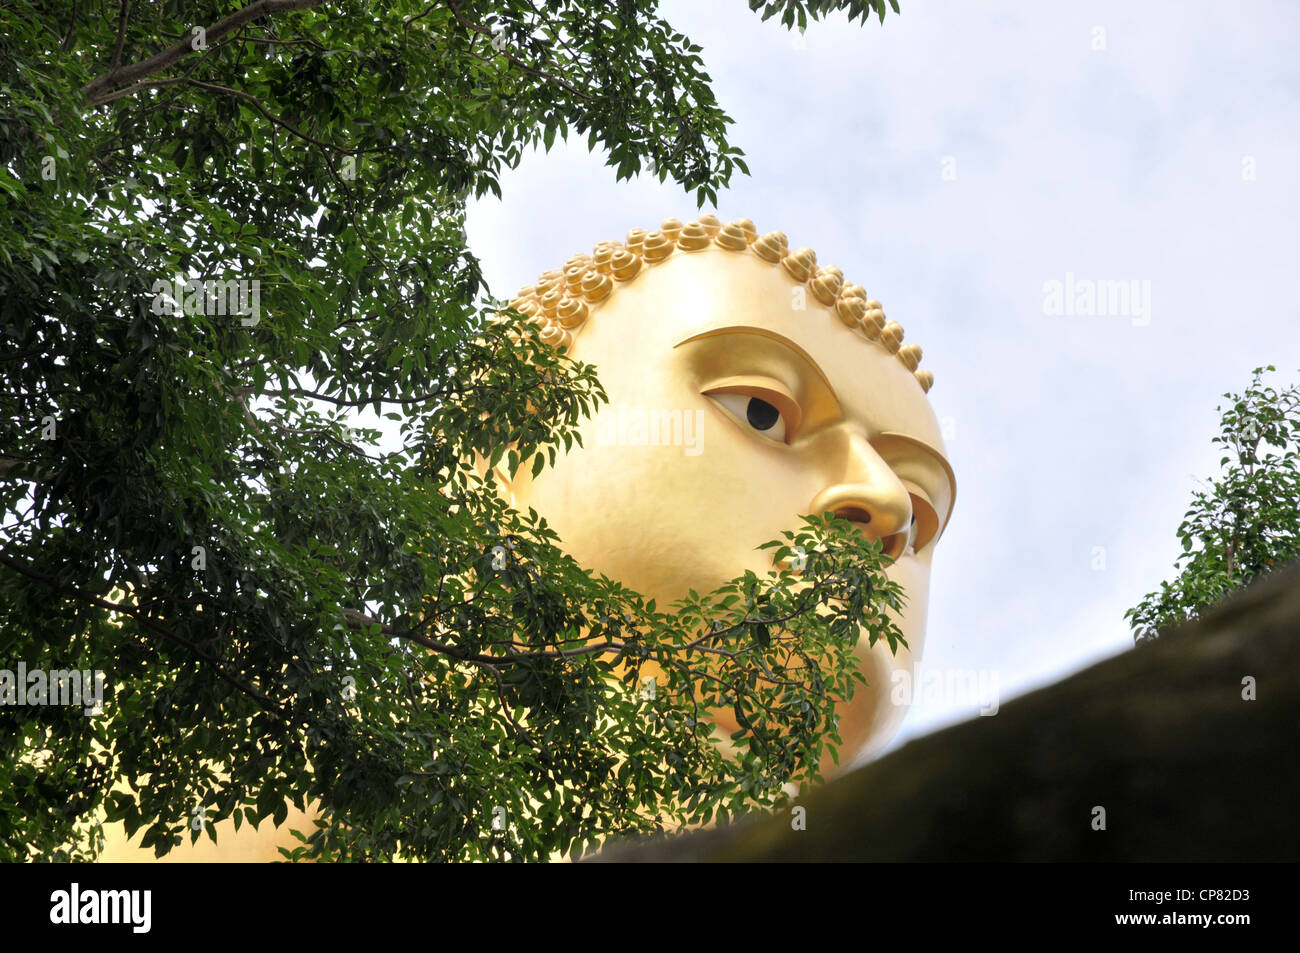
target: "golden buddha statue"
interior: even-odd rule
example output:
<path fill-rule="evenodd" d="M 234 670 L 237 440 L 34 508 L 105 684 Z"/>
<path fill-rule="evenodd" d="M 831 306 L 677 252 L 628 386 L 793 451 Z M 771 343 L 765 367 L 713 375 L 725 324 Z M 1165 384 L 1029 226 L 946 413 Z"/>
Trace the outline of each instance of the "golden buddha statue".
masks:
<path fill-rule="evenodd" d="M 839 711 L 842 765 L 886 746 L 907 712 L 890 698 L 894 672 L 912 674 L 923 647 L 931 558 L 951 512 L 956 488 L 937 422 L 926 396 L 934 377 L 919 368 L 920 347 L 903 344 L 903 328 L 886 320 L 881 305 L 834 266 L 820 267 L 811 248 L 790 249 L 780 231 L 760 236 L 747 218 L 724 224 L 707 213 L 688 225 L 669 218 L 656 231 L 631 230 L 624 242 L 603 242 L 520 291 L 510 304 L 543 328 L 543 339 L 594 365 L 610 401 L 580 425 L 581 440 L 537 476 L 497 474 L 515 507 L 534 509 L 547 520 L 576 561 L 668 606 L 692 589 L 705 593 L 749 569 L 762 575 L 773 567 L 770 553 L 756 548 L 794 526 L 800 514 L 834 512 L 882 543 L 893 560 L 886 574 L 904 588 L 908 607 L 896 621 L 908 647 L 861 641 L 855 652 L 867 681 Z M 295 846 L 287 829 L 311 830 L 308 818 L 295 811 L 278 831 L 218 824 L 218 844 L 184 845 L 168 854 L 168 860 L 277 860 L 276 846 Z M 150 859 L 153 854 L 128 847 L 118 828 L 104 859 Z M 730 712 L 713 712 L 720 729 L 735 730 Z"/>

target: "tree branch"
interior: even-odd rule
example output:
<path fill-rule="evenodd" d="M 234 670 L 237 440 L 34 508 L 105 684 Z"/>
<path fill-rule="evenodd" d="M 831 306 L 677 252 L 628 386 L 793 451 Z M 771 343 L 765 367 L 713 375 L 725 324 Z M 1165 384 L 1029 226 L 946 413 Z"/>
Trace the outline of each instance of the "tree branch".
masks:
<path fill-rule="evenodd" d="M 117 65 L 116 60 L 120 52 L 121 37 L 119 37 L 119 49 L 109 70 L 94 79 L 82 89 L 82 94 L 91 106 L 101 105 L 101 95 L 112 89 L 137 82 L 166 69 L 195 51 L 188 37 L 147 59 L 124 67 Z M 207 42 L 213 43 L 233 33 L 249 23 L 264 16 L 282 12 L 308 9 L 321 5 L 326 0 L 258 0 L 215 24 L 206 31 Z"/>
<path fill-rule="evenodd" d="M 249 103 L 266 118 L 273 123 L 280 126 L 299 138 L 321 148 L 349 155 L 359 155 L 359 150 L 349 149 L 317 139 L 295 128 L 270 112 L 257 97 L 243 91 L 211 83 L 190 79 L 188 84 L 204 89 L 233 96 Z"/>
<path fill-rule="evenodd" d="M 119 69 L 125 40 L 130 8 L 130 0 L 121 0 L 117 39 L 109 70 L 110 74 Z"/>

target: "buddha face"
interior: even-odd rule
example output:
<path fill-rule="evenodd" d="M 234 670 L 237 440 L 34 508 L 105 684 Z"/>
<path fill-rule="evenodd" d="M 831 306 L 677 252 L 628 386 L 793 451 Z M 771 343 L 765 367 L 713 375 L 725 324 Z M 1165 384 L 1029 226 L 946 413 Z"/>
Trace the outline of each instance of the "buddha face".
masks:
<path fill-rule="evenodd" d="M 896 621 L 910 646 L 892 654 L 884 641 L 871 648 L 864 636 L 856 652 L 867 682 L 839 712 L 842 764 L 885 745 L 907 712 L 891 702 L 892 675 L 911 670 L 923 647 L 931 559 L 935 543 L 947 520 L 955 492 L 951 469 L 944 458 L 939 426 L 918 379 L 898 356 L 838 319 L 835 309 L 820 303 L 780 265 L 762 261 L 748 249 L 733 251 L 712 245 L 697 251 L 679 253 L 623 282 L 573 339 L 572 355 L 594 366 L 610 401 L 581 425 L 582 442 L 533 480 L 524 472 L 507 486 L 516 507 L 536 509 L 559 534 L 564 548 L 579 562 L 667 605 L 693 589 L 704 594 L 748 569 L 762 575 L 773 568 L 771 553 L 755 547 L 799 525 L 798 515 L 831 511 L 853 522 L 895 557 L 887 575 L 904 587 L 908 607 Z M 736 728 L 721 711 L 715 719 L 728 733 Z"/>

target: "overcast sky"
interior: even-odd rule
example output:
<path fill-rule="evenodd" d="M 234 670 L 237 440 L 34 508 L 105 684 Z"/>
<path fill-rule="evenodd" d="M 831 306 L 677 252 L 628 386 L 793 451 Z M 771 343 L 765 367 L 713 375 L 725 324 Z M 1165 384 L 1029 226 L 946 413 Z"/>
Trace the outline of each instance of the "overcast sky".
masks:
<path fill-rule="evenodd" d="M 1292 297 L 1300 223 L 1300 59 L 1295 52 L 1300 5 L 1262 2 L 902 2 L 902 15 L 851 27 L 840 17 L 811 25 L 802 40 L 748 12 L 742 0 L 664 2 L 663 15 L 698 44 L 752 173 L 718 197 L 720 218 L 751 217 L 761 233 L 779 228 L 863 285 L 924 349 L 959 486 L 955 514 L 936 552 L 924 671 L 996 671 L 1002 701 L 1133 645 L 1122 613 L 1169 575 L 1179 547 L 1174 533 L 1197 481 L 1216 472 L 1217 406 L 1224 392 L 1244 389 L 1255 365 L 1277 364 L 1277 384 L 1300 381 L 1300 303 Z M 533 155 L 502 179 L 503 196 L 472 207 L 468 233 L 495 295 L 506 296 L 577 251 L 672 215 L 688 221 L 700 213 L 691 197 L 649 178 L 620 183 L 582 140 Z M 1054 314 L 1045 287 L 1080 281 L 1135 281 L 1138 293 L 1123 315 Z M 898 742 L 976 713 L 976 698 L 914 705 Z"/>

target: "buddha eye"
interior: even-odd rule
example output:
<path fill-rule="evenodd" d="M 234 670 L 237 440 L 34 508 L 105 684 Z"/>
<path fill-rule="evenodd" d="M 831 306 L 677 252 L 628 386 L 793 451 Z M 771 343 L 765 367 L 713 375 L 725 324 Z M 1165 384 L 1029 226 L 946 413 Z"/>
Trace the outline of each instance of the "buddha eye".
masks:
<path fill-rule="evenodd" d="M 726 392 L 706 394 L 712 399 L 716 401 L 734 417 L 765 438 L 780 443 L 785 443 L 787 436 L 786 420 L 780 410 L 773 404 L 759 397 L 740 392 Z"/>

